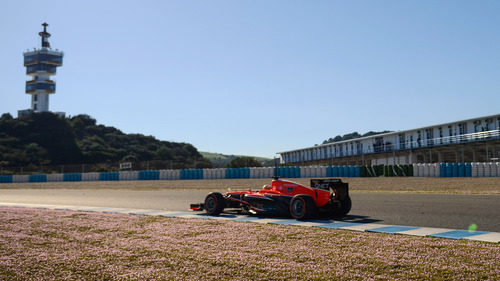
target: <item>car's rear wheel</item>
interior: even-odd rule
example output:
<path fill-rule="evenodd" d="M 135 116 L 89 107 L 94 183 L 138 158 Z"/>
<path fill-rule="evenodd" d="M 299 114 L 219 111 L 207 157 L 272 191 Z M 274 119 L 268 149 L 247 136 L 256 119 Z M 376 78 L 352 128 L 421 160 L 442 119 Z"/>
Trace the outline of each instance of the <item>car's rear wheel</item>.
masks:
<path fill-rule="evenodd" d="M 205 199 L 204 206 L 206 213 L 210 215 L 218 215 L 224 210 L 225 206 L 225 201 L 224 197 L 221 193 L 217 192 L 212 192 L 207 195 Z"/>
<path fill-rule="evenodd" d="M 314 200 L 312 197 L 305 195 L 297 195 L 292 198 L 292 199 L 290 203 L 290 214 L 293 218 L 301 220 L 306 219 L 308 219 L 312 217 L 316 214 L 316 208 Z"/>
<path fill-rule="evenodd" d="M 345 199 L 340 201 L 340 206 L 335 212 L 335 216 L 339 217 L 343 217 L 347 215 L 350 212 L 352 205 L 351 199 L 348 195 Z"/>

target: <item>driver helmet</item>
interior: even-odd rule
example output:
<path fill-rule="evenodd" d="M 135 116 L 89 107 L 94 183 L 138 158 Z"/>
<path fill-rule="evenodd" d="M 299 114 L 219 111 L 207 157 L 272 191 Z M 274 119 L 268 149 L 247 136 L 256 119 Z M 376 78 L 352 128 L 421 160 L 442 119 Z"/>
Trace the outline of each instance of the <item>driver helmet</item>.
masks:
<path fill-rule="evenodd" d="M 263 189 L 267 190 L 271 189 L 271 185 L 265 185 L 264 184 Z"/>

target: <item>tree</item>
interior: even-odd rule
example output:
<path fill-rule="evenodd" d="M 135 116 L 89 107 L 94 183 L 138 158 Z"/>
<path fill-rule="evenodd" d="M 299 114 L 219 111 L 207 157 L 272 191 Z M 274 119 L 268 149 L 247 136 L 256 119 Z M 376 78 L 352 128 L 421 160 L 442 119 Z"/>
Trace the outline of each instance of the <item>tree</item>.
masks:
<path fill-rule="evenodd" d="M 254 158 L 252 157 L 238 157 L 233 160 L 227 165 L 226 164 L 226 168 L 233 168 L 252 167 L 260 167 L 262 166 L 261 163 Z"/>
<path fill-rule="evenodd" d="M 9 113 L 5 113 L 1 115 L 0 120 L 12 120 L 13 118 L 11 114 Z"/>
<path fill-rule="evenodd" d="M 172 151 L 167 147 L 165 146 L 161 146 L 156 152 L 157 158 L 160 160 L 171 160 L 173 159 L 172 155 Z"/>
<path fill-rule="evenodd" d="M 34 165 L 38 165 L 43 162 L 45 162 L 42 160 L 46 158 L 47 151 L 41 147 L 36 143 L 31 143 L 26 146 L 26 147 L 25 151 L 27 159 L 29 163 Z"/>

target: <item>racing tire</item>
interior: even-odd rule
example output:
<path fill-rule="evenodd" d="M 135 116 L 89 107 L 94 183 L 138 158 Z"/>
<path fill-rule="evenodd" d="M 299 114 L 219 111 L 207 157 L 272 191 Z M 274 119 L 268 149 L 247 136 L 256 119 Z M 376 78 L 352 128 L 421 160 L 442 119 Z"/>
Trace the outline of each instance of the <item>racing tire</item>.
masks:
<path fill-rule="evenodd" d="M 334 215 L 337 217 L 345 217 L 350 211 L 352 206 L 352 202 L 350 197 L 348 195 L 345 199 L 340 201 L 340 207 L 335 211 Z"/>
<path fill-rule="evenodd" d="M 204 204 L 204 208 L 207 214 L 212 215 L 218 215 L 224 210 L 225 206 L 225 199 L 223 195 L 221 193 L 217 192 L 214 192 L 210 193 L 206 196 Z"/>
<path fill-rule="evenodd" d="M 295 195 L 290 202 L 289 212 L 292 218 L 300 220 L 308 219 L 316 215 L 317 209 L 313 198 L 307 195 Z"/>

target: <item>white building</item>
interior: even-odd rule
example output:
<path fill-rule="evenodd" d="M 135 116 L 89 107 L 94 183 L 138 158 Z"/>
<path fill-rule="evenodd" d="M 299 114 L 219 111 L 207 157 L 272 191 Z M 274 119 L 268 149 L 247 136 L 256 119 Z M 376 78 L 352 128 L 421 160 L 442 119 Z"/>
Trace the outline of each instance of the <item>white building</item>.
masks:
<path fill-rule="evenodd" d="M 383 164 L 402 164 L 448 162 L 481 162 L 498 161 L 500 154 L 500 114 L 441 124 L 409 130 L 393 132 L 315 146 L 287 151 L 279 153 L 282 164 L 289 164 L 316 163 L 341 165 L 348 164 L 366 165 Z"/>

